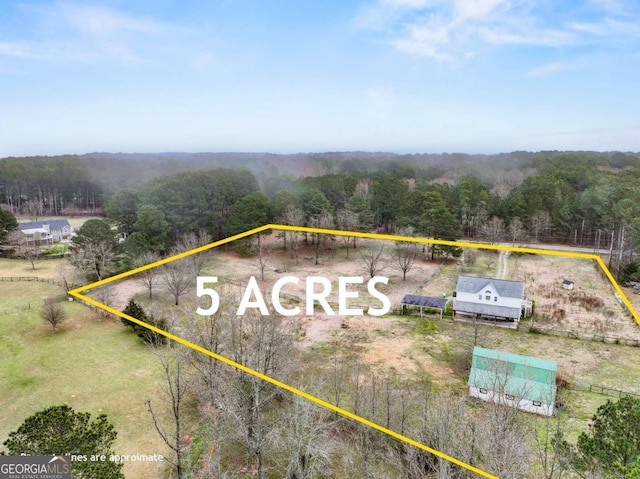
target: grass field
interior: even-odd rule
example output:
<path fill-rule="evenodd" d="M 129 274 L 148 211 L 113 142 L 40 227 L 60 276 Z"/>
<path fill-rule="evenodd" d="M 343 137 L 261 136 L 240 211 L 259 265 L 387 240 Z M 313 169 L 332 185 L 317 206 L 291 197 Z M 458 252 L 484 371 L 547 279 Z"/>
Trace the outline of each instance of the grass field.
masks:
<path fill-rule="evenodd" d="M 629 393 L 640 394 L 640 370 L 636 367 L 640 359 L 640 348 L 636 347 L 528 333 L 524 332 L 483 326 L 478 331 L 478 345 L 485 347 L 551 360 L 558 362 L 558 374 L 569 383 L 570 389 L 560 388 L 558 400 L 565 404 L 565 411 L 570 418 L 569 423 L 572 429 L 583 430 L 587 428 L 587 422 L 593 415 L 598 407 L 608 399 L 617 400 L 617 397 L 594 393 L 582 390 L 592 385 L 622 390 Z M 447 321 L 435 321 L 439 332 L 434 335 L 439 341 L 426 337 L 420 341 L 422 354 L 427 354 L 444 363 L 449 363 L 463 382 L 469 373 L 462 373 L 462 368 L 456 363 L 464 360 L 464 355 L 469 356 L 474 336 L 473 325 Z M 443 349 L 441 341 L 444 339 L 446 345 Z"/>
<path fill-rule="evenodd" d="M 119 434 L 113 451 L 118 454 L 167 454 L 165 447 L 153 428 L 145 403 L 147 397 L 155 398 L 161 385 L 157 358 L 148 351 L 141 341 L 118 322 L 107 320 L 75 302 L 61 303 L 68 314 L 68 319 L 55 334 L 40 318 L 39 313 L 43 298 L 60 295 L 60 287 L 44 283 L 30 282 L 2 282 L 0 300 L 0 405 L 3 419 L 0 423 L 0 442 L 6 440 L 8 433 L 16 429 L 25 418 L 39 410 L 52 405 L 67 404 L 76 410 L 89 412 L 94 416 L 105 413 Z M 126 477 L 145 479 L 160 478 L 165 464 L 128 462 L 124 469 Z M 0 276 L 6 275 L 2 263 L 0 267 Z"/>
<path fill-rule="evenodd" d="M 66 259 L 62 259 L 40 260 L 35 263 L 35 269 L 33 269 L 30 262 L 22 260 L 0 258 L 0 277 L 11 277 L 34 276 L 51 279 L 56 279 L 57 277 L 56 269 L 61 265 L 69 263 Z"/>

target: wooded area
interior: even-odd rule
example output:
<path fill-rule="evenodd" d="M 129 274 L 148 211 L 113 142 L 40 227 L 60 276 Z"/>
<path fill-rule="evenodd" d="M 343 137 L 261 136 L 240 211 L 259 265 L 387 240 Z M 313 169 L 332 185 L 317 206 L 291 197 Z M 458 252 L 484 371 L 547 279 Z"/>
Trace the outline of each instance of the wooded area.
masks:
<path fill-rule="evenodd" d="M 0 159 L 0 204 L 8 211 L 35 219 L 52 215 L 103 214 L 128 238 L 124 246 L 131 258 L 149 250 L 166 254 L 185 233 L 202 230 L 216 240 L 270 222 L 351 230 L 394 232 L 411 226 L 415 235 L 452 240 L 464 237 L 489 242 L 547 242 L 573 244 L 596 249 L 608 249 L 612 253 L 609 265 L 622 281 L 640 279 L 637 252 L 640 239 L 640 157 L 636 154 L 580 152 L 517 152 L 500 155 L 408 155 L 349 153 L 313 155 L 208 154 L 194 155 L 94 155 Z M 455 248 L 433 247 L 432 255 L 455 255 Z"/>

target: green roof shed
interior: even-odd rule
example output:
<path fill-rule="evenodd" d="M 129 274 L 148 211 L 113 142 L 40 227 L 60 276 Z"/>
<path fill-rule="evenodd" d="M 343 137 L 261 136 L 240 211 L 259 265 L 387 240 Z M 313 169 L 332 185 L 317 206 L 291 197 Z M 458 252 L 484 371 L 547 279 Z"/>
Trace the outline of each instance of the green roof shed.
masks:
<path fill-rule="evenodd" d="M 468 383 L 471 395 L 483 399 L 507 403 L 529 411 L 547 415 L 552 415 L 557 390 L 555 382 L 557 371 L 557 362 L 507 352 L 484 348 L 475 346 L 473 351 L 472 366 Z"/>

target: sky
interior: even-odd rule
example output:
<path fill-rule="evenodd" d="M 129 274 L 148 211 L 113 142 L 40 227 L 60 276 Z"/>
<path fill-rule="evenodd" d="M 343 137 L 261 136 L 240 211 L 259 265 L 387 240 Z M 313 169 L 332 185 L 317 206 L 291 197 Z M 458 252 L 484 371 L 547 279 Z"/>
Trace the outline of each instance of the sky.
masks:
<path fill-rule="evenodd" d="M 0 157 L 104 152 L 225 151 L 288 153 L 356 150 L 407 153 L 467 152 L 472 153 L 553 150 L 640 151 L 640 2 L 636 0 L 100 0 L 92 1 L 4 0 L 0 4 Z"/>

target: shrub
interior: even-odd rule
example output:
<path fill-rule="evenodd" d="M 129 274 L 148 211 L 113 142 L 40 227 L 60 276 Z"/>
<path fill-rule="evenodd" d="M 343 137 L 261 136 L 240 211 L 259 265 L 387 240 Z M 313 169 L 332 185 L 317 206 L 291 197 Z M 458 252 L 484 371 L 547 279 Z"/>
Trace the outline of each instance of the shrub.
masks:
<path fill-rule="evenodd" d="M 69 248 L 68 244 L 64 243 L 57 243 L 44 250 L 43 253 L 45 255 L 61 255 L 69 252 Z"/>
<path fill-rule="evenodd" d="M 425 319 L 420 321 L 420 322 L 415 329 L 415 332 L 425 335 L 433 335 L 438 333 L 438 328 L 436 322 L 428 319 Z"/>
<path fill-rule="evenodd" d="M 148 317 L 146 313 L 142 307 L 132 299 L 131 299 L 125 308 L 122 312 L 127 315 L 139 320 L 146 322 L 148 321 Z M 138 324 L 129 320 L 125 318 L 121 317 L 121 321 L 125 326 L 130 327 L 135 331 L 139 328 L 142 328 Z"/>
<path fill-rule="evenodd" d="M 168 338 L 161 334 L 144 327 L 138 326 L 138 336 L 146 343 L 154 346 L 168 344 Z M 146 322 L 151 325 L 166 332 L 167 328 L 167 320 L 164 318 L 155 318 L 152 314 Z"/>

